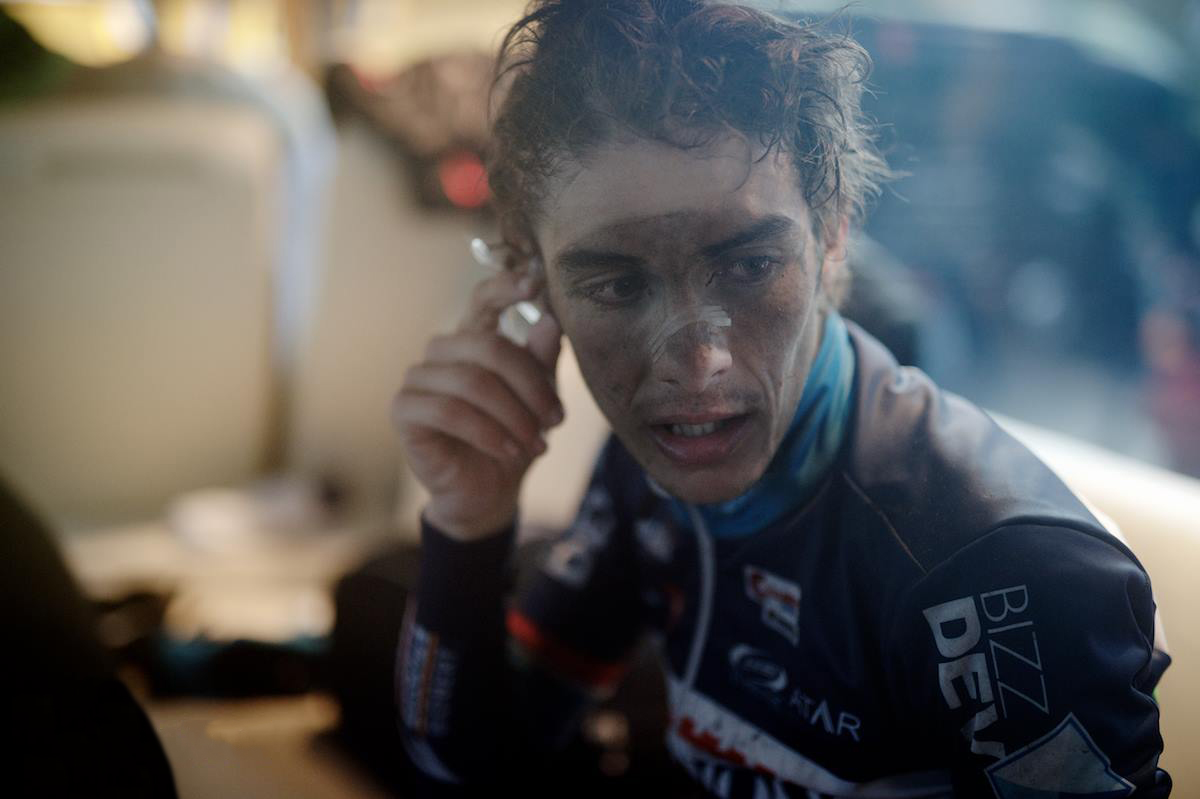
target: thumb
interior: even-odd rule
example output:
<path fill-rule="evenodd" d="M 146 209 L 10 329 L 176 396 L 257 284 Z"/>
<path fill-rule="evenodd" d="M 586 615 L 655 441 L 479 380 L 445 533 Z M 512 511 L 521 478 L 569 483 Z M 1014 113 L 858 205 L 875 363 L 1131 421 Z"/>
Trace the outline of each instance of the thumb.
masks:
<path fill-rule="evenodd" d="M 527 348 L 541 364 L 549 371 L 552 379 L 555 375 L 557 362 L 561 349 L 561 341 L 562 333 L 561 328 L 553 315 L 545 312 L 542 317 L 529 331 L 527 341 Z"/>

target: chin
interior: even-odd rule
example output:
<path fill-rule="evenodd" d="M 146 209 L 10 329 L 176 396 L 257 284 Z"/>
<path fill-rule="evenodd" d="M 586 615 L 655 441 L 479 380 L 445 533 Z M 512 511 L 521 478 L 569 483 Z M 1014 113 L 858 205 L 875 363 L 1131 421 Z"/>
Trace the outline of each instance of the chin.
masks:
<path fill-rule="evenodd" d="M 759 469 L 748 475 L 741 470 L 734 467 L 722 468 L 718 466 L 683 473 L 679 469 L 658 465 L 658 468 L 647 468 L 647 473 L 673 496 L 685 502 L 693 504 L 709 504 L 729 501 L 745 493 L 761 475 L 763 470 Z"/>

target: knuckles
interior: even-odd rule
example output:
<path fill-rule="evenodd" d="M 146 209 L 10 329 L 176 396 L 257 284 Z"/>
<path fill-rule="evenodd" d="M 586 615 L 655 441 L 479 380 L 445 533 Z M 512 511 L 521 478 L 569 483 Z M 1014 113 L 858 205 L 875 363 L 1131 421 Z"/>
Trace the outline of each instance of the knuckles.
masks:
<path fill-rule="evenodd" d="M 435 424 L 443 428 L 458 425 L 468 424 L 470 412 L 469 406 L 463 401 L 453 397 L 441 396 L 432 405 L 431 412 Z"/>
<path fill-rule="evenodd" d="M 471 365 L 463 367 L 462 384 L 465 392 L 475 397 L 490 397 L 496 392 L 498 379 L 491 373 L 480 367 Z"/>
<path fill-rule="evenodd" d="M 471 398 L 470 402 L 439 393 L 432 412 L 438 414 L 436 424 L 463 424 L 462 415 L 472 413 L 471 402 L 489 403 L 500 399 L 499 394 L 509 388 L 528 406 L 528 410 L 536 419 L 535 428 L 550 416 L 559 406 L 552 379 L 532 353 L 496 332 L 458 332 L 433 336 L 428 342 L 423 361 L 407 369 L 400 387 L 392 402 L 392 419 L 398 427 L 406 423 L 405 408 L 410 398 L 431 393 L 424 386 L 428 370 L 452 368 L 452 377 L 462 394 Z M 529 435 L 537 435 L 534 429 Z"/>

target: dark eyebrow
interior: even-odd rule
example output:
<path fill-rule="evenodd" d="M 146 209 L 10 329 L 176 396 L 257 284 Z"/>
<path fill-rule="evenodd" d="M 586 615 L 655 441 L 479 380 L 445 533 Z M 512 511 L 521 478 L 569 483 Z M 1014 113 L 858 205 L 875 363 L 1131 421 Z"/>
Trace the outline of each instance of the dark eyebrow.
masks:
<path fill-rule="evenodd" d="M 558 268 L 570 272 L 576 272 L 609 268 L 632 268 L 644 265 L 644 260 L 640 257 L 609 251 L 573 247 L 567 249 L 554 260 Z M 757 221 L 750 226 L 721 241 L 704 247 L 701 252 L 706 258 L 713 259 L 730 250 L 761 240 L 788 233 L 794 229 L 795 223 L 791 218 L 780 215 L 769 215 Z"/>
<path fill-rule="evenodd" d="M 791 218 L 780 215 L 770 215 L 756 222 L 749 227 L 719 242 L 704 247 L 701 251 L 704 256 L 710 259 L 715 258 L 730 250 L 761 240 L 788 233 L 796 226 Z"/>
<path fill-rule="evenodd" d="M 611 252 L 578 248 L 570 248 L 558 256 L 555 261 L 559 269 L 571 272 L 576 272 L 609 268 L 627 268 L 640 266 L 644 263 L 642 259 L 635 256 Z"/>

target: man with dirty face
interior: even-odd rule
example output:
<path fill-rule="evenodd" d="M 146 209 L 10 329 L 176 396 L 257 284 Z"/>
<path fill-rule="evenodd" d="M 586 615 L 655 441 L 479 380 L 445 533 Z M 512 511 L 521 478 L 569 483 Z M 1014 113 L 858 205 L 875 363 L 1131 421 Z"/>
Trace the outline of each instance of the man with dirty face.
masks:
<path fill-rule="evenodd" d="M 721 796 L 887 796 L 1168 795 L 1153 688 L 1167 663 L 1146 574 L 1131 554 L 1045 466 L 966 401 L 941 391 L 836 312 L 848 231 L 888 173 L 858 107 L 868 56 L 849 38 L 743 7 L 686 0 L 541 1 L 508 33 L 499 57 L 505 97 L 496 118 L 489 171 L 509 268 L 480 284 L 457 331 L 434 339 L 398 394 L 394 415 L 409 462 L 431 495 L 423 515 L 422 576 L 402 630 L 397 690 L 408 755 L 423 772 L 443 782 L 488 781 L 508 773 L 537 742 L 561 740 L 588 699 L 612 691 L 640 641 L 653 640 L 667 676 L 670 754 L 706 789 Z M 563 334 L 569 339 L 589 389 L 612 429 L 575 523 L 551 548 L 537 580 L 506 609 L 505 563 L 511 554 L 521 479 L 563 414 L 553 375 Z M 523 300 L 538 302 L 544 313 L 521 346 L 497 332 L 503 310 Z"/>

